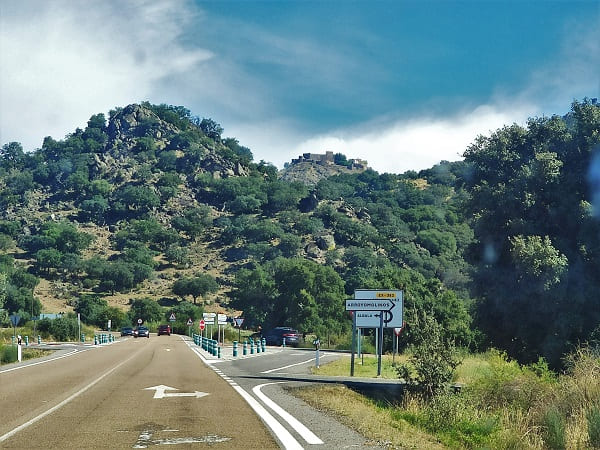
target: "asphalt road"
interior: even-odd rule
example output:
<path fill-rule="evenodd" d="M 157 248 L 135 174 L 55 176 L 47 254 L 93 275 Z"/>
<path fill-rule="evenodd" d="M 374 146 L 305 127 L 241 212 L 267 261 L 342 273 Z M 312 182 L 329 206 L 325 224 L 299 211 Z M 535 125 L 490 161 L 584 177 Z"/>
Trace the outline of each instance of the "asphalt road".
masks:
<path fill-rule="evenodd" d="M 47 360 L 41 364 L 3 368 L 0 374 L 0 448 L 30 449 L 35 448 L 108 448 L 112 449 L 143 448 L 166 445 L 182 448 L 280 448 L 281 446 L 247 402 L 199 358 L 178 335 L 155 337 L 150 338 L 128 339 L 111 344 L 93 347 L 59 359 Z"/>
<path fill-rule="evenodd" d="M 316 377 L 310 374 L 310 367 L 315 365 L 315 351 L 269 347 L 265 353 L 243 356 L 233 358 L 231 348 L 223 348 L 221 359 L 210 355 L 182 336 L 153 336 L 149 338 L 125 338 L 108 345 L 92 346 L 75 345 L 64 347 L 52 357 L 0 368 L 0 448 L 147 448 L 167 445 L 171 448 L 234 448 L 255 449 L 283 448 L 288 449 L 316 448 L 324 450 L 347 448 L 357 449 L 378 448 L 374 444 L 329 416 L 315 410 L 289 393 L 288 388 L 319 383 L 344 382 L 384 391 L 386 383 L 381 381 Z M 320 351 L 320 362 L 324 363 L 343 355 Z"/>

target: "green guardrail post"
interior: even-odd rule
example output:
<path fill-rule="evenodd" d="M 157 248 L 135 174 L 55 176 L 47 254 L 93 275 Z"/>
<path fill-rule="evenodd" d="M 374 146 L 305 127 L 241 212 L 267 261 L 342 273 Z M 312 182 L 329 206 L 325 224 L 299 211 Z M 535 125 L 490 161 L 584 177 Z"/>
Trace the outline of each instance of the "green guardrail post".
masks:
<path fill-rule="evenodd" d="M 41 344 L 41 337 L 39 334 L 37 337 L 37 341 L 38 345 Z"/>
<path fill-rule="evenodd" d="M 233 341 L 233 356 L 234 358 L 238 356 L 238 343 L 237 341 Z"/>
<path fill-rule="evenodd" d="M 85 342 L 85 334 L 83 333 L 81 333 L 81 342 Z"/>
<path fill-rule="evenodd" d="M 266 338 L 263 337 L 261 340 L 262 350 L 264 353 L 266 350 Z"/>
<path fill-rule="evenodd" d="M 15 338 L 14 334 L 11 338 L 11 343 L 14 347 L 15 343 Z"/>
<path fill-rule="evenodd" d="M 27 336 L 25 336 L 25 345 L 28 346 L 29 346 L 29 337 Z"/>
<path fill-rule="evenodd" d="M 285 348 L 286 346 L 286 339 L 284 336 L 282 342 L 282 347 Z"/>
<path fill-rule="evenodd" d="M 217 357 L 220 358 L 221 358 L 221 347 L 219 346 L 217 346 Z"/>
<path fill-rule="evenodd" d="M 246 339 L 243 343 L 243 355 L 246 356 L 248 351 L 247 346 L 248 348 L 248 343 Z"/>

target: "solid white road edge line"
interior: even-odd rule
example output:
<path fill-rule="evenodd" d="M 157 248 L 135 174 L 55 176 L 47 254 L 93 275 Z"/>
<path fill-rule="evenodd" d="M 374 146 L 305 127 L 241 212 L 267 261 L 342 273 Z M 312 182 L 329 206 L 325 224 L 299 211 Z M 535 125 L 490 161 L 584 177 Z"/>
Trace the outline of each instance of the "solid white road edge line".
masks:
<path fill-rule="evenodd" d="M 298 432 L 307 443 L 312 444 L 323 444 L 324 442 L 319 438 L 309 429 L 303 424 L 290 414 L 269 398 L 261 391 L 262 387 L 273 384 L 278 384 L 284 382 L 275 382 L 271 383 L 267 383 L 259 385 L 253 388 L 254 393 L 263 403 L 277 414 Z"/>
<path fill-rule="evenodd" d="M 294 450 L 302 450 L 303 448 L 300 444 L 267 410 L 242 388 L 238 384 L 233 387 L 260 417 L 264 420 L 267 425 L 276 435 L 281 442 L 285 449 Z"/>
<path fill-rule="evenodd" d="M 229 383 L 236 392 L 237 392 L 262 419 L 277 437 L 285 449 L 294 450 L 303 450 L 303 448 L 297 440 L 293 437 L 289 431 L 284 427 L 255 399 L 239 385 Z M 209 361 L 193 348 L 190 343 L 182 338 L 188 346 L 207 366 L 212 368 L 219 376 L 223 377 L 220 371 L 212 366 Z"/>
<path fill-rule="evenodd" d="M 309 363 L 316 360 L 313 358 L 302 362 L 296 363 L 281 367 L 261 372 L 261 373 L 266 374 L 286 369 L 290 367 L 301 365 Z M 322 358 L 326 355 L 321 355 Z"/>
<path fill-rule="evenodd" d="M 127 359 L 105 373 L 93 381 L 89 384 L 56 405 L 37 416 L 17 427 L 11 431 L 1 436 L 0 437 L 0 443 L 11 437 L 15 434 L 33 424 L 67 404 L 74 399 L 89 389 L 136 356 L 137 356 L 138 351 Z"/>

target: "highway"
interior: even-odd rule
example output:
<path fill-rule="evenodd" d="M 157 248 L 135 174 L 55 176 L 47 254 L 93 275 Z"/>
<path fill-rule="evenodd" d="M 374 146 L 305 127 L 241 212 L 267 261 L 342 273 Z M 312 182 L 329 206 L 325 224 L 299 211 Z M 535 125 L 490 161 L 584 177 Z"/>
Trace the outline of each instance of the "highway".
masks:
<path fill-rule="evenodd" d="M 223 349 L 224 357 L 219 359 L 202 350 L 187 338 L 175 335 L 158 337 L 154 335 L 150 338 L 128 338 L 97 346 L 76 346 L 39 361 L 0 367 L 0 448 L 101 448 L 114 449 L 159 447 L 200 449 L 205 448 L 274 448 L 299 449 L 376 448 L 365 443 L 365 439 L 328 416 L 316 411 L 288 393 L 286 388 L 321 381 L 309 375 L 309 367 L 314 364 L 314 351 L 269 347 L 267 352 L 243 357 L 232 358 L 230 349 Z M 321 362 L 340 355 L 321 352 Z"/>

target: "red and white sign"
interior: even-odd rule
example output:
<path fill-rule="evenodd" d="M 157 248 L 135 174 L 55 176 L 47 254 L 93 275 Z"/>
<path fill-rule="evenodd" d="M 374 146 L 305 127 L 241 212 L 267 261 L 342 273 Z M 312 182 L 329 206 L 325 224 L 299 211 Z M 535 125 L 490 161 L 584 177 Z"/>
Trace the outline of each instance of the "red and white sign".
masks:
<path fill-rule="evenodd" d="M 395 327 L 397 328 L 394 328 L 394 332 L 395 336 L 400 336 L 401 332 L 402 334 L 403 328 L 404 327 L 399 328 Z"/>
<path fill-rule="evenodd" d="M 200 330 L 204 330 L 206 325 L 204 320 L 200 320 L 199 323 L 199 328 Z"/>

